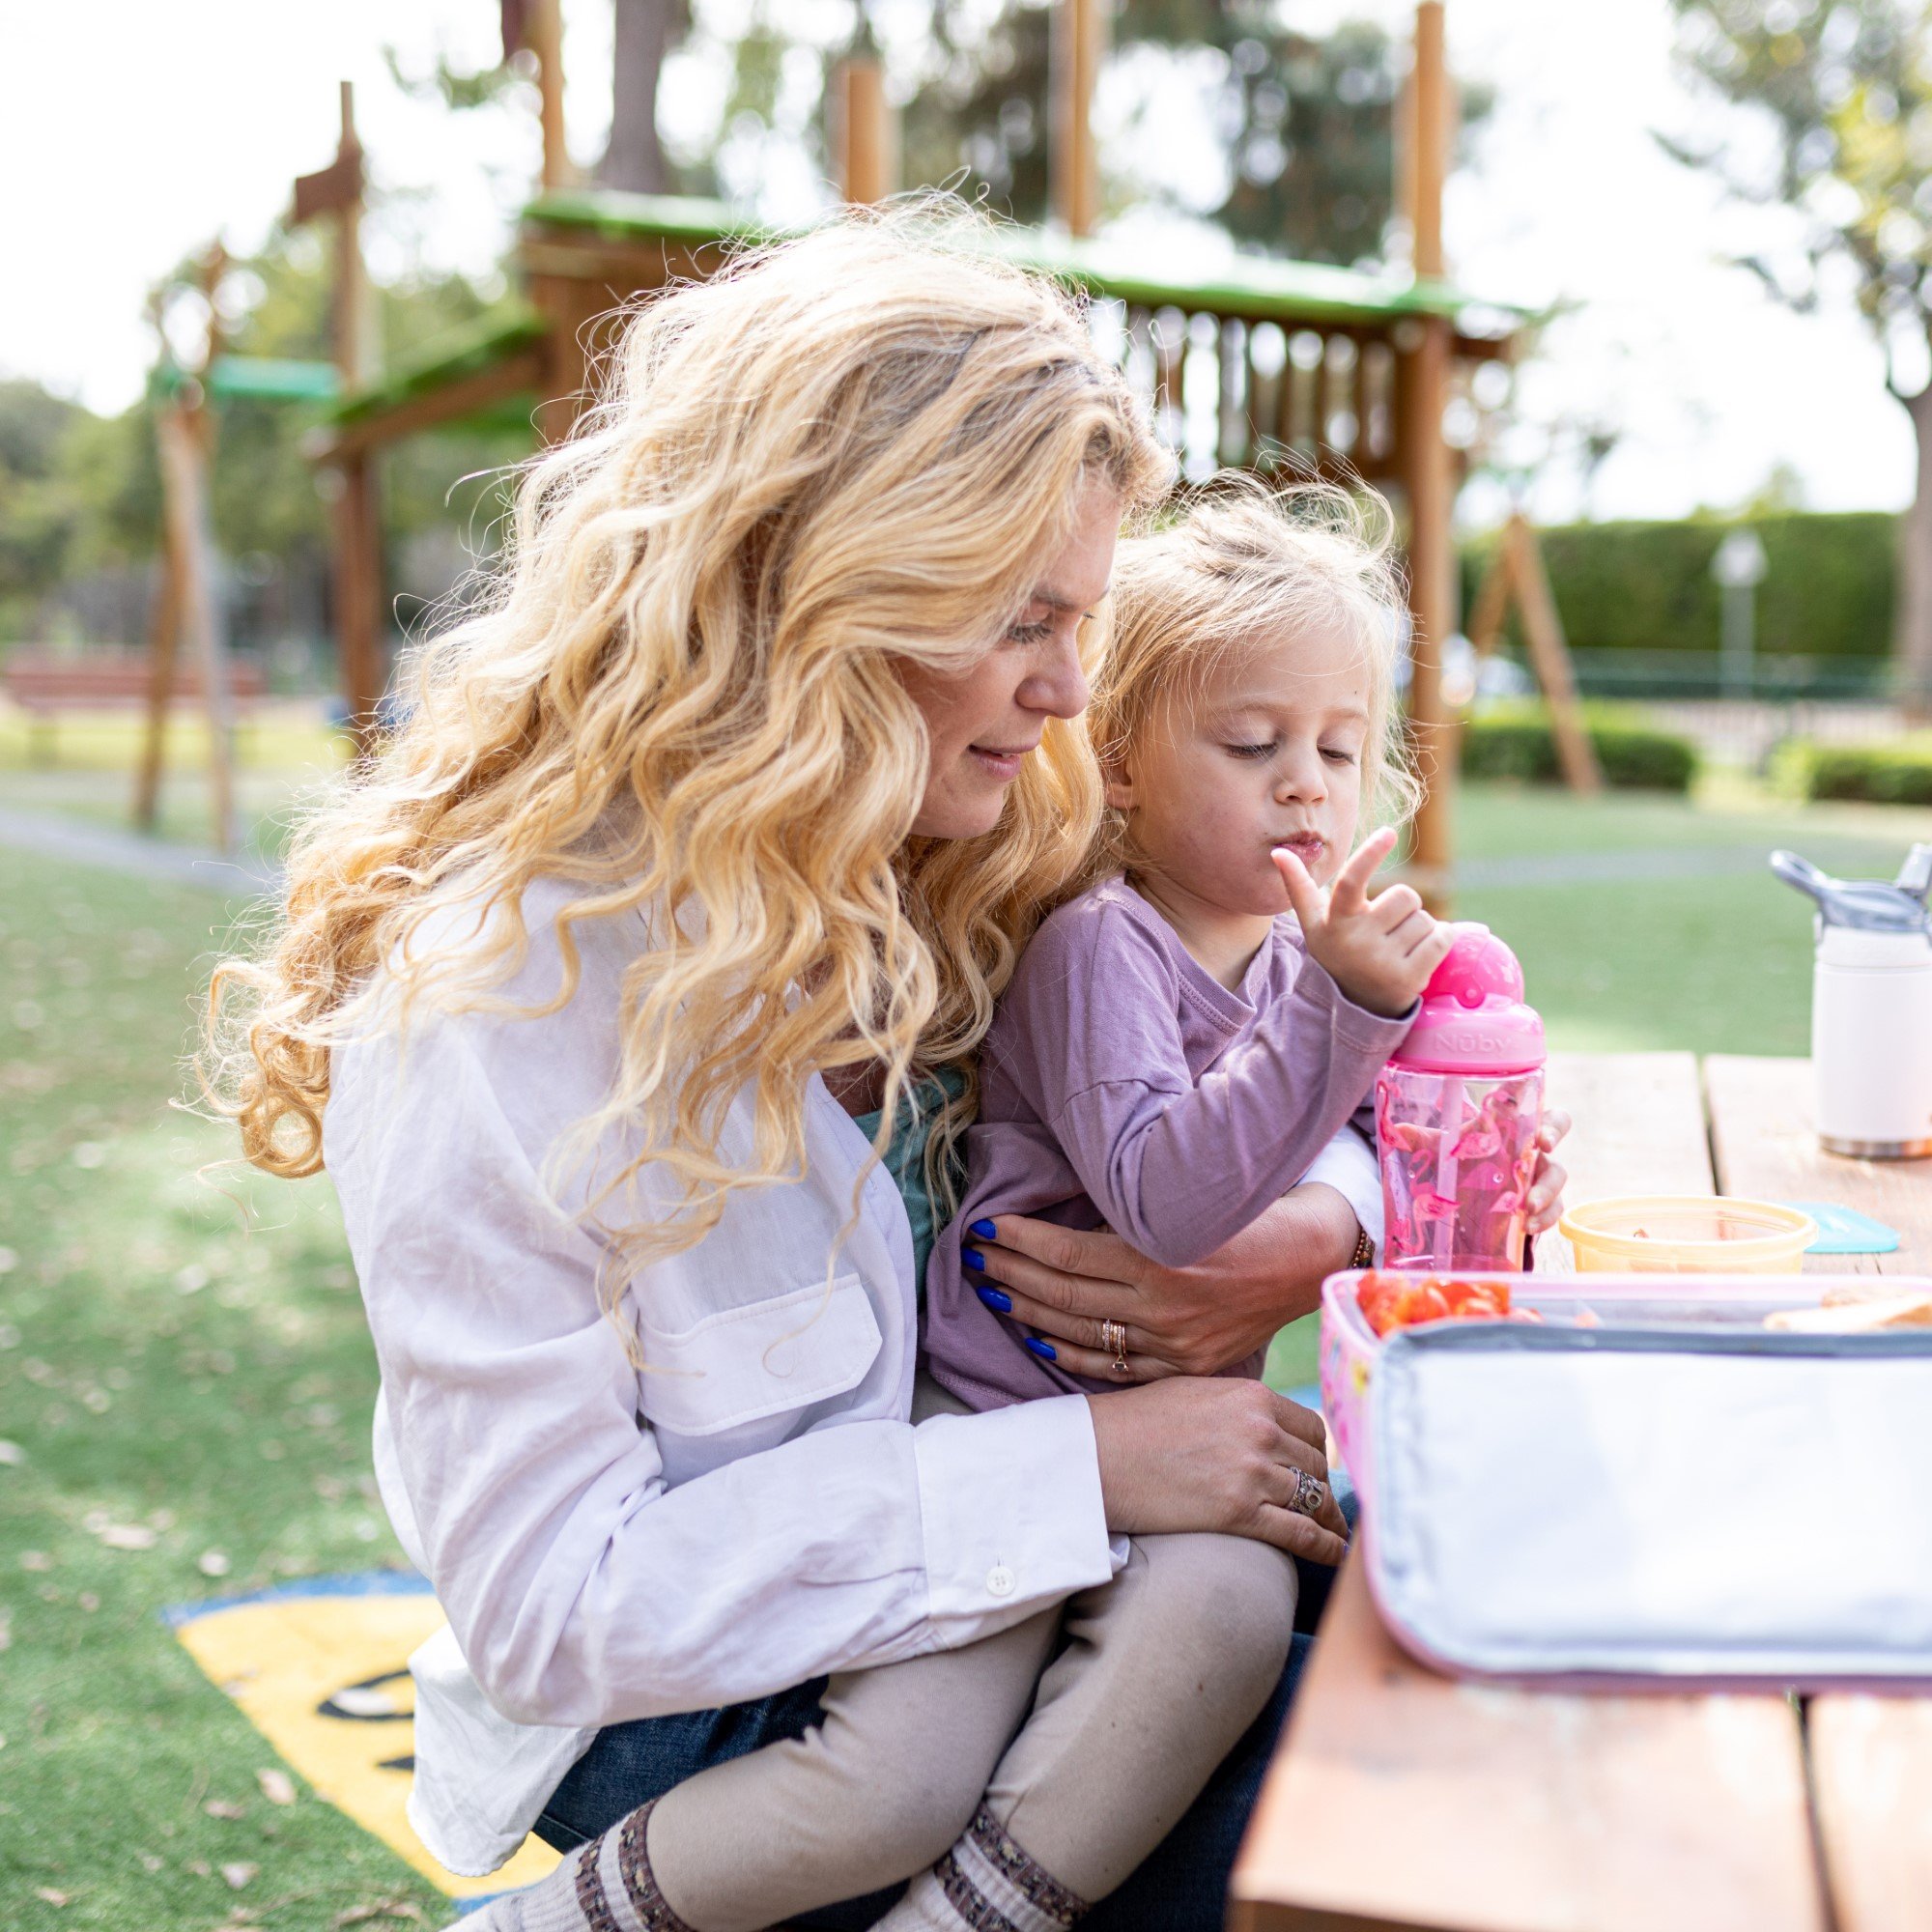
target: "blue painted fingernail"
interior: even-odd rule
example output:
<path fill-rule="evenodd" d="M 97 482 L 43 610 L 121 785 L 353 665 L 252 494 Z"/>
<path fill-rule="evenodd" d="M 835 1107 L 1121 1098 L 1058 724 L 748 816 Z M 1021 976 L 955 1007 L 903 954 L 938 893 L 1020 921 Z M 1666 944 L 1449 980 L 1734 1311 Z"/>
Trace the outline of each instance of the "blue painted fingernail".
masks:
<path fill-rule="evenodd" d="M 986 1269 L 983 1256 L 977 1250 L 969 1247 L 962 1249 L 961 1259 L 966 1267 L 982 1272 Z"/>
<path fill-rule="evenodd" d="M 969 1224 L 969 1232 L 977 1237 L 985 1240 L 994 1240 L 997 1236 L 996 1226 L 991 1220 L 981 1219 Z"/>
<path fill-rule="evenodd" d="M 1024 1340 L 1026 1348 L 1042 1358 L 1051 1361 L 1057 1361 L 1057 1353 L 1052 1346 L 1036 1337 L 1029 1337 Z"/>
<path fill-rule="evenodd" d="M 1012 1306 L 1011 1299 L 1008 1294 L 996 1289 L 982 1287 L 976 1291 L 980 1299 L 989 1308 L 1002 1313 L 1010 1313 Z"/>

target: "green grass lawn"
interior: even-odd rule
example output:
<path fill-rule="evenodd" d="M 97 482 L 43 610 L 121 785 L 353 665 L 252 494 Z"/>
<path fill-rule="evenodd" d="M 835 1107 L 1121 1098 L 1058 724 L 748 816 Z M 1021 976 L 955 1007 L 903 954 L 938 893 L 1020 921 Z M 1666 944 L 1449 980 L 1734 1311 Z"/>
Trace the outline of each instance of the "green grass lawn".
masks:
<path fill-rule="evenodd" d="M 59 720 L 52 763 L 43 762 L 23 715 L 0 707 L 0 807 L 43 810 L 119 830 L 129 827 L 134 769 L 144 731 L 138 715 L 119 713 L 77 713 Z M 316 705 L 284 704 L 267 708 L 238 730 L 234 778 L 239 841 L 245 851 L 272 859 L 284 844 L 290 819 L 304 798 L 342 770 L 350 753 L 347 737 L 318 723 Z M 169 724 L 156 835 L 165 840 L 201 847 L 213 843 L 206 728 L 198 719 L 179 713 Z"/>
<path fill-rule="evenodd" d="M 448 1916 L 438 1895 L 380 1843 L 302 1788 L 292 1807 L 269 1804 L 256 1779 L 275 1755 L 156 1618 L 162 1606 L 257 1589 L 285 1578 L 400 1563 L 368 1469 L 374 1361 L 327 1182 L 278 1184 L 248 1173 L 196 1173 L 233 1149 L 224 1130 L 174 1110 L 193 995 L 227 915 L 213 897 L 0 851 L 0 1924 L 12 1928 L 323 1928 L 387 1900 L 436 1925 Z M 113 1548 L 98 1533 L 107 1523 L 155 1531 L 151 1548 Z M 260 1867 L 240 1891 L 225 1883 L 222 1865 Z"/>
<path fill-rule="evenodd" d="M 255 1780 L 273 1753 L 156 1619 L 162 1606 L 401 1560 L 374 1493 L 367 1448 L 375 1368 L 329 1186 L 199 1170 L 232 1151 L 224 1129 L 175 1110 L 194 997 L 232 911 L 208 895 L 64 867 L 0 848 L 0 1927 L 316 1929 L 388 1903 L 440 1923 L 439 1896 L 379 1843 L 303 1789 L 293 1807 L 270 1805 Z M 1517 947 L 1556 1046 L 1804 1052 L 1810 936 L 1804 903 L 1765 873 L 1718 869 L 1711 876 L 1590 884 L 1491 884 L 1465 892 L 1460 911 L 1488 921 Z M 1594 803 L 1490 788 L 1462 801 L 1463 850 L 1487 862 L 1576 853 L 1709 852 L 1718 866 L 1786 841 L 1843 870 L 1889 871 L 1913 837 L 1932 837 L 1932 813 L 1864 809 L 1799 810 L 1736 788 L 1687 804 L 1622 797 Z M 123 773 L 28 772 L 0 759 L 0 802 L 115 821 L 126 808 Z M 262 848 L 313 763 L 249 780 Z M 1300 1323 L 1277 1345 L 1270 1378 L 1288 1386 L 1313 1377 L 1313 1332 Z M 101 1539 L 106 1524 L 153 1530 L 151 1547 L 116 1549 Z M 194 781 L 180 781 L 175 824 L 193 837 Z M 239 1892 L 222 1880 L 224 1863 L 260 1867 Z"/>
<path fill-rule="evenodd" d="M 145 720 L 137 709 L 71 712 L 43 725 L 10 704 L 0 703 L 0 770 L 96 772 L 119 778 L 133 771 L 146 734 Z M 281 773 L 340 763 L 346 753 L 346 738 L 322 723 L 319 701 L 285 699 L 267 703 L 242 716 L 236 726 L 235 756 L 239 769 Z M 171 714 L 164 743 L 164 766 L 168 772 L 201 777 L 207 769 L 209 743 L 206 722 L 189 707 L 177 705 Z"/>
<path fill-rule="evenodd" d="M 1706 874 L 1594 883 L 1470 884 L 1457 895 L 1457 915 L 1485 922 L 1509 941 L 1523 964 L 1529 1000 L 1544 1014 L 1550 1046 L 1570 1050 L 1680 1049 L 1710 1052 L 1801 1055 L 1808 1052 L 1811 950 L 1810 904 L 1759 863 L 1780 844 L 1800 850 L 1829 870 L 1856 876 L 1891 876 L 1914 840 L 1932 838 L 1932 812 L 1913 809 L 1793 805 L 1728 781 L 1690 803 L 1638 794 L 1581 801 L 1559 791 L 1467 786 L 1458 806 L 1458 857 L 1479 862 L 1657 854 L 1687 866 L 1706 855 L 1713 868 Z"/>

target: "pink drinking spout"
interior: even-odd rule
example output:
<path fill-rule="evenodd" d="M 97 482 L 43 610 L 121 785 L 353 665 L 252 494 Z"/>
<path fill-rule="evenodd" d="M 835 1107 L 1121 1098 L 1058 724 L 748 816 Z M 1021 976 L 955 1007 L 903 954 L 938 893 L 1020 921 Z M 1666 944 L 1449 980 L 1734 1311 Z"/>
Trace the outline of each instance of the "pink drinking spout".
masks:
<path fill-rule="evenodd" d="M 1512 950 L 1484 924 L 1466 921 L 1454 925 L 1455 942 L 1423 991 L 1420 1014 L 1391 1063 L 1417 1071 L 1492 1078 L 1541 1068 L 1547 1059 L 1542 1019 L 1523 1000 L 1524 977 Z"/>

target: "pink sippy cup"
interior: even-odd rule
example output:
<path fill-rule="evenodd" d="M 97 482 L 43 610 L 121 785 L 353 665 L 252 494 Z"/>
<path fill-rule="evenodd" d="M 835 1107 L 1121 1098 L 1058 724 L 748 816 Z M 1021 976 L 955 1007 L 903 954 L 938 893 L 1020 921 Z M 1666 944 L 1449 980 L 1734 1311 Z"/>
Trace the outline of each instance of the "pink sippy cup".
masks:
<path fill-rule="evenodd" d="M 1378 1078 L 1376 1093 L 1378 1146 L 1385 1208 L 1384 1265 L 1451 1271 L 1520 1269 L 1524 1266 L 1525 1200 L 1535 1171 L 1546 1053 L 1541 1016 L 1522 1003 L 1523 976 L 1512 950 L 1481 923 L 1459 923 L 1454 944 L 1424 990 L 1419 1017 Z"/>

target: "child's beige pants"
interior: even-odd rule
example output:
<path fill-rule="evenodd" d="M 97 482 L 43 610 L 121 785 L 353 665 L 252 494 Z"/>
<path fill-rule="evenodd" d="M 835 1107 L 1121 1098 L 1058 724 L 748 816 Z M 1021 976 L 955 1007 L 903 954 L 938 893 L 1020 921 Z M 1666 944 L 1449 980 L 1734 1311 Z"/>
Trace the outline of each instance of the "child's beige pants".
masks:
<path fill-rule="evenodd" d="M 1273 1691 L 1290 1652 L 1296 1588 L 1293 1560 L 1271 1546 L 1231 1535 L 1136 1537 L 1127 1566 L 1112 1579 L 993 1637 L 893 1665 L 833 1676 L 822 1698 L 824 1722 L 805 1735 L 704 1771 L 663 1796 L 649 1817 L 647 1855 L 667 1903 L 697 1932 L 758 1932 L 795 1914 L 910 1879 L 951 1851 L 984 1803 L 1008 1836 L 1061 1886 L 1090 1905 L 1119 1886 L 1176 1824 Z M 952 1398 L 922 1377 L 914 1417 L 956 1409 Z"/>

